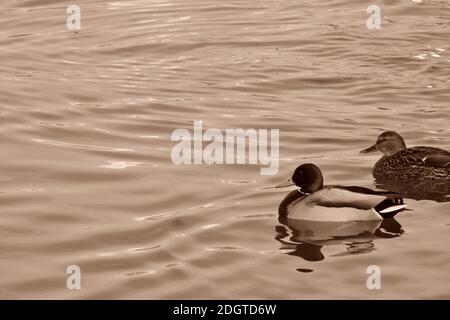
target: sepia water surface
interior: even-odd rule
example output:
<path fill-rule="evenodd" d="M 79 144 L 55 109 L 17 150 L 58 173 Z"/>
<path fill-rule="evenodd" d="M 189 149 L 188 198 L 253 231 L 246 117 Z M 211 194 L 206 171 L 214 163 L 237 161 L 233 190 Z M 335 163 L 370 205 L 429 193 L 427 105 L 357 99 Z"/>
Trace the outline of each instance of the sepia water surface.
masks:
<path fill-rule="evenodd" d="M 380 154 L 361 155 L 357 152 L 373 143 L 382 130 L 397 130 L 409 145 L 427 145 L 449 149 L 450 136 L 450 3 L 446 0 L 426 0 L 421 4 L 408 0 L 359 1 L 353 0 L 311 1 L 289 0 L 146 0 L 110 1 L 2 0 L 0 10 L 0 298 L 7 299 L 321 299 L 450 298 L 450 202 L 406 199 L 409 210 L 381 223 L 353 223 L 342 225 L 313 223 L 284 225 L 278 222 L 277 205 L 290 190 L 271 188 L 290 176 L 296 165 L 312 161 L 322 169 L 326 183 L 375 187 L 370 170 Z M 171 132 L 180 127 L 192 131 L 193 120 L 202 120 L 205 128 L 280 129 L 280 169 L 277 175 L 263 176 L 256 165 L 174 165 L 171 160 Z M 67 6 L 75 4 L 81 8 L 81 31 L 75 32 L 66 29 Z M 66 268 L 78 264 L 82 275 L 81 291 L 66 289 Z M 381 6 L 381 30 L 369 30 L 366 25 L 367 7 L 374 4 Z M 379 266 L 382 273 L 381 290 L 367 289 L 368 266 Z"/>

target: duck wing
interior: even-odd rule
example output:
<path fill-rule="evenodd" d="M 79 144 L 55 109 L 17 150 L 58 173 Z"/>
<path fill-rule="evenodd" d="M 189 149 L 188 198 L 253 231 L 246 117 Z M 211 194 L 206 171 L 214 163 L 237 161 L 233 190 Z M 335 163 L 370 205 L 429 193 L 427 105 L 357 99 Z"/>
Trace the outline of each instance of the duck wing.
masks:
<path fill-rule="evenodd" d="M 411 156 L 417 156 L 421 157 L 429 155 L 441 155 L 450 156 L 450 152 L 447 151 L 443 149 L 431 147 L 421 146 L 417 146 L 415 147 L 407 148 L 400 151 L 395 154 L 395 155 L 406 156 L 410 155 Z"/>
<path fill-rule="evenodd" d="M 386 199 L 387 194 L 383 193 L 377 194 L 372 189 L 370 193 L 364 193 L 352 191 L 355 187 L 340 187 L 334 188 L 325 188 L 308 196 L 305 200 L 311 206 L 315 205 L 325 207 L 332 207 L 337 208 L 346 207 L 365 210 L 371 209 L 375 207 L 384 200 Z M 357 189 L 361 188 L 368 192 L 370 189 L 359 187 Z"/>
<path fill-rule="evenodd" d="M 335 185 L 331 185 L 326 187 L 326 188 L 330 188 L 346 190 L 352 192 L 363 194 L 374 195 L 388 196 L 392 195 L 393 196 L 397 195 L 398 197 L 398 193 L 393 192 L 389 191 L 377 191 L 369 188 L 358 186 L 347 186 Z"/>
<path fill-rule="evenodd" d="M 423 158 L 422 159 L 422 160 L 426 166 L 430 166 L 440 168 L 446 168 L 450 169 L 450 155 L 434 154 L 430 155 L 428 155 Z"/>
<path fill-rule="evenodd" d="M 420 146 L 418 147 L 408 148 L 400 151 L 391 157 L 391 161 L 398 163 L 398 162 L 402 162 L 402 165 L 413 166 L 427 166 L 439 168 L 450 168 L 450 152 L 439 148 L 427 147 Z"/>

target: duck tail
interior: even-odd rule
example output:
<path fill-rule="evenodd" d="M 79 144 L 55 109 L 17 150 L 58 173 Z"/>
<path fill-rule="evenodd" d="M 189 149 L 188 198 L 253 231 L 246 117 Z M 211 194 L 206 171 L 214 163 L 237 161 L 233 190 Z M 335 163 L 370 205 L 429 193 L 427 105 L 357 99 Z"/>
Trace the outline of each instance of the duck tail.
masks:
<path fill-rule="evenodd" d="M 374 209 L 377 213 L 381 215 L 384 219 L 394 217 L 396 214 L 405 209 L 406 205 L 404 203 L 403 199 L 399 197 L 394 197 L 396 198 L 388 198 L 379 203 Z"/>

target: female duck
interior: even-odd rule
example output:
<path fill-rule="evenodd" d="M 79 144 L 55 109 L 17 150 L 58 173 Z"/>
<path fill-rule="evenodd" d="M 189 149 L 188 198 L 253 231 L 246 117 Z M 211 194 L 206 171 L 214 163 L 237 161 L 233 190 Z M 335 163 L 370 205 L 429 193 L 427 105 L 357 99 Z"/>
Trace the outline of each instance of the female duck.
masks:
<path fill-rule="evenodd" d="M 377 161 L 373 169 L 373 175 L 377 180 L 399 184 L 408 184 L 417 189 L 419 186 L 424 191 L 450 193 L 450 152 L 438 148 L 422 146 L 407 148 L 403 139 L 398 133 L 391 131 L 380 134 L 376 143 L 368 148 L 359 152 L 366 153 L 377 151 L 384 153 L 382 158 Z"/>
<path fill-rule="evenodd" d="M 296 185 L 299 189 L 288 194 L 279 206 L 279 214 L 280 218 L 284 218 L 319 221 L 332 221 L 336 222 L 349 221 L 363 221 L 380 220 L 391 217 L 401 211 L 405 206 L 401 198 L 387 197 L 387 195 L 394 195 L 389 192 L 378 192 L 362 187 L 328 186 L 323 187 L 323 177 L 319 168 L 313 164 L 304 164 L 297 167 L 291 179 L 277 186 L 278 188 Z"/>

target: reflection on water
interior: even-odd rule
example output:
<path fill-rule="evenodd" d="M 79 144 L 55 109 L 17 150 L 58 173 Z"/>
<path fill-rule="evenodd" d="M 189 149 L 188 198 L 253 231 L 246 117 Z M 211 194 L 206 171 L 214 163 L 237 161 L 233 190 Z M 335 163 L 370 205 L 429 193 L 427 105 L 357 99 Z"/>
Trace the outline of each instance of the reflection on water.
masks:
<path fill-rule="evenodd" d="M 300 257 L 308 261 L 320 261 L 325 259 L 322 249 L 327 246 L 337 245 L 341 245 L 345 246 L 345 250 L 341 253 L 330 255 L 332 257 L 369 253 L 376 250 L 375 241 L 378 238 L 391 238 L 398 237 L 404 232 L 400 224 L 394 218 L 385 219 L 381 221 L 341 222 L 322 222 L 280 218 L 279 221 L 282 225 L 278 225 L 275 229 L 276 233 L 275 239 L 279 241 L 282 245 L 280 250 L 291 250 L 286 254 Z"/>
<path fill-rule="evenodd" d="M 430 185 L 430 182 L 425 181 L 422 183 L 407 184 L 407 185 L 388 183 L 376 180 L 376 185 L 378 189 L 399 193 L 402 197 L 407 199 L 422 200 L 430 200 L 438 202 L 450 202 L 450 192 L 447 185 L 440 186 L 435 184 Z"/>

